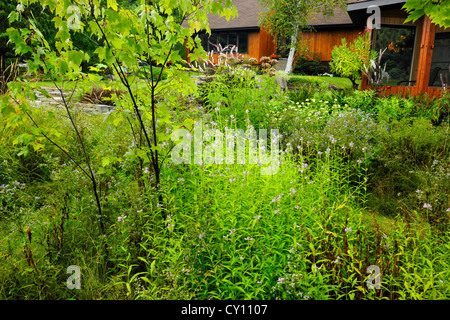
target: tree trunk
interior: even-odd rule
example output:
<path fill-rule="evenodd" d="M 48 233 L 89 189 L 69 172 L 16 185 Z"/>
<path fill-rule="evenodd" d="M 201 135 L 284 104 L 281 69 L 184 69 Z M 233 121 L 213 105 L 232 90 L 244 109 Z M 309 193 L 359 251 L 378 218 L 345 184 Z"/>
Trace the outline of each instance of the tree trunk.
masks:
<path fill-rule="evenodd" d="M 287 74 L 288 74 L 292 73 L 293 67 L 293 63 L 296 50 L 296 46 L 294 45 L 292 45 L 296 43 L 298 34 L 298 30 L 297 27 L 294 33 L 291 37 L 291 47 L 290 49 L 286 67 L 285 72 Z"/>

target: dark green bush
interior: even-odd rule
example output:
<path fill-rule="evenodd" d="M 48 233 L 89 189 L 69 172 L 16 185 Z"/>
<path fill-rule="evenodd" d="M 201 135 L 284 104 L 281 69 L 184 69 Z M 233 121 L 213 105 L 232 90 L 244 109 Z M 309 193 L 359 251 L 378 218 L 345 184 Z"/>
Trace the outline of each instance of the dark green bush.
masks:
<path fill-rule="evenodd" d="M 325 68 L 321 63 L 319 58 L 320 54 L 315 53 L 317 54 L 313 54 L 311 58 L 307 55 L 300 55 L 297 59 L 293 69 L 293 73 L 295 74 L 310 75 L 316 75 L 316 74 L 325 72 Z"/>
<path fill-rule="evenodd" d="M 448 201 L 448 191 L 450 187 L 447 176 L 448 168 L 448 160 L 450 153 L 449 138 L 449 127 L 447 123 L 435 128 L 428 119 L 420 118 L 412 120 L 406 118 L 400 121 L 394 121 L 389 124 L 383 123 L 379 125 L 379 132 L 380 140 L 376 148 L 376 152 L 372 159 L 372 165 L 370 169 L 370 188 L 372 192 L 373 206 L 387 213 L 394 215 L 398 214 L 402 210 L 423 212 L 423 205 L 431 203 L 434 213 L 439 212 L 443 216 L 447 215 Z M 427 189 L 427 201 L 424 197 L 423 202 L 417 202 L 415 191 Z"/>

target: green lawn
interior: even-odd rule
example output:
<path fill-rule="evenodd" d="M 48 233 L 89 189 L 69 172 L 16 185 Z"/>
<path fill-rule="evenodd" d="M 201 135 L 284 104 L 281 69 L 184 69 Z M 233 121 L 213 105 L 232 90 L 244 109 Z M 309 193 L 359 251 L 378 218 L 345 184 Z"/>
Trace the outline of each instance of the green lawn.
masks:
<path fill-rule="evenodd" d="M 325 82 L 327 83 L 343 89 L 348 89 L 352 88 L 352 84 L 350 80 L 347 78 L 335 77 L 317 76 L 295 75 L 290 75 L 289 80 L 289 82 L 303 83 L 312 82 Z M 360 82 L 360 80 L 357 80 L 358 85 Z"/>

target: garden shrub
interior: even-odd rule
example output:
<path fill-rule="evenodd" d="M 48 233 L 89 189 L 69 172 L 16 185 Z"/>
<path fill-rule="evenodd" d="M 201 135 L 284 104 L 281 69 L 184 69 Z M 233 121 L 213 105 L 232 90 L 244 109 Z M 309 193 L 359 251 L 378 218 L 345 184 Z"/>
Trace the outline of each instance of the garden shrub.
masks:
<path fill-rule="evenodd" d="M 377 97 L 375 92 L 371 90 L 359 91 L 361 90 L 353 90 L 349 92 L 344 92 L 343 94 L 336 97 L 339 103 L 343 105 L 346 104 L 352 107 L 352 108 L 359 109 L 366 112 L 370 113 L 374 113 L 377 111 L 373 108 L 376 104 Z"/>
<path fill-rule="evenodd" d="M 388 197 L 392 198 L 396 204 L 391 207 L 390 213 L 395 216 L 402 208 L 409 211 L 415 210 L 423 213 L 425 204 L 430 204 L 434 209 L 433 214 L 438 212 L 442 219 L 446 220 L 448 204 L 448 183 L 444 182 L 448 168 L 449 146 L 448 141 L 449 127 L 447 123 L 437 127 L 433 126 L 431 122 L 423 117 L 412 120 L 406 119 L 395 121 L 388 125 L 384 123 L 379 126 L 380 141 L 375 154 L 372 160 L 370 186 L 374 196 L 372 204 L 376 206 L 378 202 L 385 202 Z M 426 196 L 421 203 L 417 202 L 417 190 L 422 190 L 428 189 Z"/>
<path fill-rule="evenodd" d="M 386 98 L 378 99 L 375 106 L 377 110 L 378 117 L 380 122 L 384 122 L 389 123 L 395 120 L 399 120 L 408 118 L 412 114 L 414 107 L 414 103 L 410 100 L 393 95 Z"/>
<path fill-rule="evenodd" d="M 319 53 L 315 53 L 313 54 L 300 54 L 297 58 L 293 69 L 293 73 L 295 74 L 308 75 L 312 75 L 323 72 L 325 68 L 321 66 L 320 59 L 320 55 Z"/>
<path fill-rule="evenodd" d="M 221 128 L 228 127 L 246 129 L 249 121 L 254 124 L 255 129 L 263 128 L 268 130 L 267 113 L 267 108 L 269 104 L 282 104 L 287 101 L 274 77 L 263 75 L 255 76 L 254 71 L 246 69 L 237 68 L 229 72 L 218 76 L 214 81 L 204 84 L 200 95 L 203 96 L 207 107 L 211 110 L 213 115 L 212 120 L 217 123 Z"/>

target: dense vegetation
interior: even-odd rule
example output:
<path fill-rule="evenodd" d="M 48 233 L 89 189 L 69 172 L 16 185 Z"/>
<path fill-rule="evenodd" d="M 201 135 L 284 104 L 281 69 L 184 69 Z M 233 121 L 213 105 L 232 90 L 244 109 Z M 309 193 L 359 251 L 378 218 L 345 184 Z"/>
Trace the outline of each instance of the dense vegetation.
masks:
<path fill-rule="evenodd" d="M 290 78 L 288 91 L 281 91 L 275 77 L 257 72 L 245 61 L 212 64 L 205 81 L 196 84 L 191 80 L 192 68 L 181 65 L 182 58 L 170 49 L 185 39 L 170 33 L 187 32 L 165 13 L 155 11 L 153 23 L 165 32 L 152 34 L 141 25 L 140 16 L 116 9 L 110 0 L 105 15 L 94 13 L 94 18 L 106 20 L 93 27 L 95 38 L 105 33 L 113 40 L 107 49 L 95 49 L 99 63 L 85 74 L 76 63 L 89 58 L 71 47 L 71 31 L 56 36 L 57 52 L 38 46 L 29 48 L 28 43 L 39 43 L 39 33 L 9 30 L 16 47 L 33 55 L 30 71 L 57 86 L 67 92 L 60 108 L 33 104 L 42 83 L 22 77 L 8 83 L 8 91 L 0 99 L 0 299 L 450 299 L 450 265 L 449 201 L 450 179 L 449 119 L 450 101 L 447 93 L 442 98 L 379 96 L 374 92 L 345 89 L 330 89 L 329 78 Z M 262 174 L 263 161 L 253 163 L 249 160 L 217 163 L 230 146 L 219 142 L 228 129 L 268 131 L 267 147 L 273 154 L 279 141 L 278 170 L 271 175 Z M 180 142 L 174 132 L 195 136 L 198 123 L 203 124 L 203 156 L 217 142 L 213 152 L 216 162 L 175 163 L 173 154 Z M 117 110 L 107 115 L 81 112 L 74 102 L 98 96 L 103 91 Z M 138 58 L 151 53 L 159 67 L 149 64 L 125 74 L 118 61 L 121 57 L 130 65 L 138 65 Z M 68 289 L 68 266 L 78 266 L 81 271 L 80 289 Z M 133 38 L 115 38 L 119 32 L 128 32 L 124 24 L 136 29 Z M 102 71 L 116 68 L 116 80 L 105 80 Z M 199 160 L 195 144 L 187 159 Z M 223 9 L 204 0 L 205 7 L 218 11 Z M 232 155 L 240 152 L 232 146 Z"/>
<path fill-rule="evenodd" d="M 106 220 L 106 237 L 97 231 L 96 208 L 88 180 L 68 157 L 42 136 L 37 142 L 44 146 L 36 152 L 27 141 L 36 127 L 30 119 L 13 128 L 1 120 L 0 178 L 1 188 L 1 296 L 8 299 L 65 298 L 133 298 L 206 299 L 213 298 L 304 299 L 448 298 L 449 265 L 449 198 L 448 96 L 433 102 L 420 102 L 417 98 L 377 97 L 371 92 L 348 91 L 340 93 L 302 85 L 285 93 L 278 90 L 272 78 L 267 77 L 263 88 L 253 78 L 234 71 L 208 84 L 197 101 L 174 90 L 170 93 L 179 99 L 170 107 L 173 120 L 200 120 L 207 126 L 223 130 L 227 126 L 246 130 L 250 124 L 257 128 L 278 128 L 281 134 L 282 163 L 279 172 L 272 176 L 261 176 L 258 164 L 176 165 L 167 159 L 161 176 L 163 201 L 161 206 L 151 185 L 151 172 L 141 169 L 135 152 L 133 135 L 121 124 L 114 123 L 112 116 L 76 114 L 76 119 L 99 179 L 101 200 Z M 43 109 L 38 112 L 37 125 L 56 123 L 68 150 L 80 149 L 68 119 L 56 110 Z M 82 269 L 82 290 L 66 289 L 66 267 L 77 264 Z M 368 265 L 378 265 L 382 273 L 381 290 L 367 290 Z M 83 162 L 82 153 L 76 152 L 76 162 Z M 198 104 L 206 97 L 208 107 Z M 162 212 L 168 217 L 161 222 Z M 162 150 L 171 150 L 168 143 Z"/>

